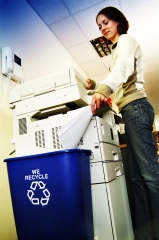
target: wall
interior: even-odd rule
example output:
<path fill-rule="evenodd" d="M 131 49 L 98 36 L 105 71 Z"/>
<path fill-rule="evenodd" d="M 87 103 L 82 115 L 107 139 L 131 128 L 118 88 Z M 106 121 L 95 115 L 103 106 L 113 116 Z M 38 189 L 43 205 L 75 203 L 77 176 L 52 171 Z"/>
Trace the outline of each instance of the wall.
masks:
<path fill-rule="evenodd" d="M 8 0 L 0 1 L 0 27 L 2 34 L 0 34 L 0 48 L 6 47 L 10 47 L 16 55 L 22 59 L 23 75 L 23 79 L 26 81 L 32 80 L 32 79 L 60 71 L 61 70 L 73 66 L 86 78 L 86 75 L 76 62 L 59 41 L 52 33 L 48 27 L 44 23 L 25 0 L 16 0 L 12 1 Z"/>
<path fill-rule="evenodd" d="M 9 110 L 8 97 L 8 88 L 7 79 L 1 75 L 1 50 L 0 48 L 0 117 L 0 170 L 0 239 L 3 240 L 15 240 L 17 239 L 16 235 L 15 226 L 14 222 L 12 209 L 8 179 L 7 171 L 6 167 L 6 163 L 3 162 L 4 159 L 10 157 L 9 154 L 10 153 L 14 150 L 14 148 L 10 143 L 10 139 L 12 136 L 12 114 L 10 108 Z M 10 87 L 14 86 L 13 82 Z"/>
<path fill-rule="evenodd" d="M 156 126 L 155 131 L 159 131 L 159 114 L 156 114 L 155 117 L 155 125 L 156 123 L 155 128 Z"/>
<path fill-rule="evenodd" d="M 36 14 L 27 3 L 25 0 L 16 0 L 12 1 L 8 0 L 0 1 L 0 27 L 1 31 L 0 38 L 0 54 L 3 47 L 10 47 L 16 55 L 22 59 L 23 73 L 23 77 L 24 81 L 29 81 L 35 78 L 50 74 L 65 68 L 74 66 L 85 78 L 86 75 L 71 56 Z M 12 81 L 8 82 L 7 78 L 1 74 L 1 53 L 0 56 L 0 127 L 0 192 L 0 240 L 17 240 L 12 208 L 6 166 L 6 164 L 2 161 L 6 158 L 10 157 L 9 153 L 13 151 L 14 147 L 10 143 L 10 139 L 12 136 L 12 113 L 9 108 L 8 99 L 9 91 L 17 85 Z"/>

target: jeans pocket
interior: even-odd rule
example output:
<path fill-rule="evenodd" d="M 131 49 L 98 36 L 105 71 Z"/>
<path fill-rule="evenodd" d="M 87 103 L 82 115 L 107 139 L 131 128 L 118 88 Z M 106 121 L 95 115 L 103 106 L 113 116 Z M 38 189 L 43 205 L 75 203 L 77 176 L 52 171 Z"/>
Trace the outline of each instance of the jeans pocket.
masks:
<path fill-rule="evenodd" d="M 149 125 L 152 126 L 154 121 L 154 110 L 150 103 L 149 102 L 147 98 L 142 98 L 144 99 L 140 99 L 133 101 L 125 106 L 122 110 L 121 112 L 123 120 L 126 122 L 131 118 L 137 121 L 141 124 L 144 123 Z"/>
<path fill-rule="evenodd" d="M 143 121 L 143 122 L 152 126 L 154 121 L 154 110 L 151 105 L 148 101 L 145 101 L 145 103 L 141 102 L 139 106 L 140 106 L 140 110 Z"/>
<path fill-rule="evenodd" d="M 127 104 L 122 110 L 121 112 L 122 118 L 124 121 L 125 123 L 126 121 L 126 120 L 128 117 L 129 116 L 133 113 L 134 109 L 134 105 L 132 101 L 131 103 Z"/>

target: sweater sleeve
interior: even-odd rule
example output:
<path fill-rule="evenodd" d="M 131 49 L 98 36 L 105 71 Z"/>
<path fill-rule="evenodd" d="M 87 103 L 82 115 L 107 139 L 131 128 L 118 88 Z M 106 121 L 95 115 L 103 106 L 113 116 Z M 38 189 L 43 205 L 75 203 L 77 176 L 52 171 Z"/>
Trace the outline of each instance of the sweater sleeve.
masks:
<path fill-rule="evenodd" d="M 134 70 L 134 59 L 135 54 L 134 50 L 135 48 L 133 39 L 128 35 L 126 34 L 124 34 L 120 36 L 118 40 L 117 49 L 114 50 L 117 51 L 117 58 L 114 67 L 107 77 L 102 81 L 100 81 L 99 85 L 96 89 L 96 92 L 99 92 L 104 95 L 108 97 L 111 93 L 115 91 L 120 85 L 126 82 L 127 82 L 128 78 L 133 74 Z M 103 86 L 106 85 L 105 87 Z"/>

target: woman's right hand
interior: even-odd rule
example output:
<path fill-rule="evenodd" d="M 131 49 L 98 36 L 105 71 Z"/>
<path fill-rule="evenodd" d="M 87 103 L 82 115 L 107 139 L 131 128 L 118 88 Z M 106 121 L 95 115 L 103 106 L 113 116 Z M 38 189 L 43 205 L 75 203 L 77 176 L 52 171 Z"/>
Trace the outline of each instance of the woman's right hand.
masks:
<path fill-rule="evenodd" d="M 87 86 L 85 87 L 88 91 L 91 87 L 91 81 L 88 77 L 88 79 L 86 79 Z"/>
<path fill-rule="evenodd" d="M 107 97 L 99 93 L 95 93 L 92 98 L 91 105 L 91 110 L 94 115 L 96 113 L 96 109 L 99 109 L 100 107 L 105 105 L 107 101 Z"/>

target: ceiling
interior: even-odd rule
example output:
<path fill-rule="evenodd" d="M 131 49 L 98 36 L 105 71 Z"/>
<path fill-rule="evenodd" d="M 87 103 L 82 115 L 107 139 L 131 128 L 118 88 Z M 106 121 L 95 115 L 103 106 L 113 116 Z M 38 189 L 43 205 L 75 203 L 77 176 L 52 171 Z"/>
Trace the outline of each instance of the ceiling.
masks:
<path fill-rule="evenodd" d="M 157 120 L 159 123 L 159 32 L 158 28 L 159 22 L 159 0 L 103 0 L 46 0 L 26 0 L 47 26 L 63 45 L 72 56 L 87 75 L 96 80 L 103 80 L 108 73 L 108 69 L 110 60 L 110 56 L 105 56 L 101 58 L 98 55 L 90 42 L 90 40 L 100 37 L 101 35 L 96 24 L 95 19 L 98 12 L 103 8 L 107 6 L 113 6 L 118 8 L 124 13 L 128 20 L 130 25 L 129 34 L 137 40 L 141 46 L 144 55 L 145 87 L 148 97 L 155 110 Z"/>

